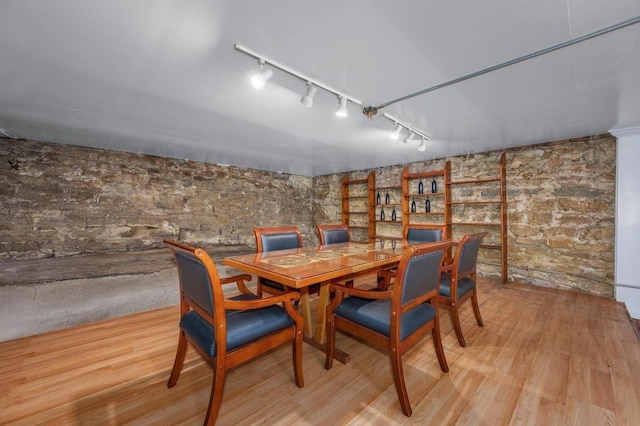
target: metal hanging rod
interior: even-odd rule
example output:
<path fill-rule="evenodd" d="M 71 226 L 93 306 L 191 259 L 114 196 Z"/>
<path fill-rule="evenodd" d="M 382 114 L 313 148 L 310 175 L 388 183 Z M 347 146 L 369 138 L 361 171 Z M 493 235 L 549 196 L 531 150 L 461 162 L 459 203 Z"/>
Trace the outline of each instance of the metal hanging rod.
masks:
<path fill-rule="evenodd" d="M 482 75 L 499 69 L 525 61 L 593 38 L 636 24 L 640 22 L 640 16 L 628 20 L 587 34 L 555 45 L 487 68 L 419 91 L 404 96 L 381 104 L 376 106 L 368 106 L 363 108 L 363 112 L 367 117 L 371 118 L 381 109 L 395 103 L 420 95 Z"/>

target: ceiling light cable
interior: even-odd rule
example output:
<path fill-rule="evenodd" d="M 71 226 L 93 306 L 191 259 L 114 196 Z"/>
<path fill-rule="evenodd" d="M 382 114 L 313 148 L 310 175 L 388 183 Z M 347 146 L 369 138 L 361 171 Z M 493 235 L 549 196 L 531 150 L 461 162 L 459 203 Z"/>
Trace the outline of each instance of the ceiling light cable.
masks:
<path fill-rule="evenodd" d="M 395 99 L 376 106 L 368 106 L 363 109 L 363 114 L 370 119 L 377 114 L 378 110 L 386 107 L 392 104 L 442 88 L 503 68 L 512 65 L 573 45 L 577 43 L 615 31 L 640 22 L 640 16 L 628 20 L 587 34 L 555 45 L 487 68 L 419 91 Z"/>

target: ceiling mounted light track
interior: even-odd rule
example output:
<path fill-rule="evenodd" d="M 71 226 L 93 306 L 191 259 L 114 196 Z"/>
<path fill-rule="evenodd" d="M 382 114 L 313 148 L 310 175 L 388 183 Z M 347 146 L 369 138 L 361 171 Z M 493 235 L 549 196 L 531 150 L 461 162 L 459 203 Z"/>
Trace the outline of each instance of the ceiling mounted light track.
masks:
<path fill-rule="evenodd" d="M 306 88 L 306 93 L 301 97 L 300 102 L 310 108 L 313 104 L 313 99 L 318 89 L 319 88 L 335 95 L 338 99 L 339 104 L 335 113 L 337 117 L 347 117 L 348 113 L 348 101 L 362 107 L 361 101 L 329 86 L 317 80 L 311 78 L 293 69 L 245 47 L 239 44 L 235 44 L 235 49 L 259 60 L 260 72 L 251 77 L 252 84 L 257 88 L 262 88 L 273 75 L 273 71 L 269 68 L 265 68 L 265 65 L 278 69 L 305 82 Z M 391 136 L 395 140 L 399 139 L 402 130 L 406 128 L 411 136 L 404 139 L 404 143 L 409 143 L 416 136 L 420 137 L 424 140 L 430 140 L 429 136 L 425 133 L 416 129 L 410 125 L 395 118 L 385 113 L 384 116 L 395 123 L 395 129 Z"/>
<path fill-rule="evenodd" d="M 239 44 L 235 44 L 235 49 L 259 60 L 262 65 L 267 64 L 274 68 L 276 68 L 301 80 L 308 84 L 310 84 L 316 88 L 320 88 L 339 97 L 343 97 L 348 101 L 361 106 L 362 102 L 359 100 L 325 84 L 309 77 L 293 69 L 267 57 L 251 50 Z"/>

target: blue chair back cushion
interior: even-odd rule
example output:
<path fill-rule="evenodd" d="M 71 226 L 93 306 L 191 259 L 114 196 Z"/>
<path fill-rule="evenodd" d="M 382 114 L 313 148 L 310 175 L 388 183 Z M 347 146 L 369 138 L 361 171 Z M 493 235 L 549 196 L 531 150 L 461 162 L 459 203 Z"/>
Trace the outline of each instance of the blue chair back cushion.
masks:
<path fill-rule="evenodd" d="M 413 257 L 408 262 L 405 272 L 401 300 L 404 305 L 436 289 L 439 283 L 438 278 L 443 255 L 443 250 L 433 252 Z"/>
<path fill-rule="evenodd" d="M 261 234 L 263 252 L 267 252 L 288 249 L 295 248 L 299 248 L 300 246 L 298 238 L 298 234 L 294 232 L 288 233 Z"/>
<path fill-rule="evenodd" d="M 458 281 L 458 286 L 457 297 L 459 298 L 467 293 L 471 291 L 476 287 L 476 283 L 471 279 L 468 276 Z M 441 278 L 439 294 L 447 297 L 451 297 L 450 274 L 442 274 L 442 278 Z"/>
<path fill-rule="evenodd" d="M 340 243 L 349 242 L 349 235 L 347 229 L 328 229 L 323 231 L 325 244 L 333 244 Z"/>
<path fill-rule="evenodd" d="M 481 243 L 481 239 L 469 240 L 463 247 L 461 254 L 459 258 L 458 270 L 460 274 L 464 274 L 468 272 L 474 268 L 477 262 L 478 253 L 480 248 Z"/>
<path fill-rule="evenodd" d="M 273 332 L 292 326 L 293 321 L 281 306 L 270 306 L 264 308 L 252 310 L 227 310 L 225 314 L 227 323 L 227 352 L 254 341 Z M 182 317 L 179 325 L 182 331 L 191 338 L 192 342 L 198 346 L 211 357 L 216 357 L 216 348 L 214 330 L 210 324 L 194 311 L 190 311 Z M 230 299 L 241 300 L 256 299 L 254 295 L 241 295 Z"/>
<path fill-rule="evenodd" d="M 366 299 L 355 297 L 349 297 L 342 302 L 334 314 L 373 330 L 390 338 L 391 303 L 391 299 L 377 300 Z M 428 303 L 424 303 L 403 314 L 401 320 L 400 339 L 403 340 L 412 334 L 422 326 L 435 318 L 435 309 Z"/>
<path fill-rule="evenodd" d="M 442 237 L 442 231 L 439 229 L 430 229 L 412 228 L 408 228 L 407 233 L 407 240 L 411 241 L 428 242 L 437 242 L 441 241 Z"/>
<path fill-rule="evenodd" d="M 205 266 L 199 259 L 194 256 L 181 252 L 175 252 L 175 256 L 178 267 L 179 278 L 184 294 L 209 314 L 213 316 L 213 298 L 209 276 Z"/>

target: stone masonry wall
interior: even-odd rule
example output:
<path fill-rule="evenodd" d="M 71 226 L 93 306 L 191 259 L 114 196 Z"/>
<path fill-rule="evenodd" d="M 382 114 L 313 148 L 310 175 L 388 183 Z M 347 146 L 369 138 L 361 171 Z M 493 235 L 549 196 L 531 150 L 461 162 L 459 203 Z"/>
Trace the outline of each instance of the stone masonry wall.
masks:
<path fill-rule="evenodd" d="M 254 245 L 253 226 L 297 225 L 302 229 L 306 245 L 317 243 L 315 224 L 341 222 L 341 174 L 312 178 L 74 146 L 21 140 L 0 139 L 0 260 L 29 259 L 163 247 L 162 239 L 167 237 L 202 245 Z M 509 279 L 537 285 L 572 289 L 612 297 L 614 261 L 615 140 L 611 135 L 602 135 L 507 150 L 508 248 Z M 441 169 L 447 160 L 451 160 L 453 181 L 497 175 L 500 151 L 409 164 L 411 172 Z M 399 185 L 403 165 L 374 169 L 378 186 Z M 482 250 L 480 274 L 499 276 L 497 251 Z M 458 207 L 453 213 L 456 220 L 493 220 L 491 211 Z M 458 195 L 493 198 L 495 188 L 476 189 Z M 377 230 L 381 234 L 401 233 L 400 226 Z M 348 173 L 353 179 L 365 177 L 370 170 Z M 366 232 L 354 231 L 355 239 L 366 239 Z M 487 237 L 487 242 L 497 241 L 495 232 Z"/>
<path fill-rule="evenodd" d="M 312 212 L 312 178 L 143 155 L 57 144 L 20 140 L 0 139 L 0 260 L 54 257 L 163 247 L 163 237 L 206 246 L 216 244 L 242 244 L 255 246 L 252 228 L 256 226 L 298 225 L 310 244 L 316 241 Z"/>
<path fill-rule="evenodd" d="M 613 298 L 614 266 L 615 171 L 615 139 L 610 135 L 601 135 L 507 150 L 508 262 L 508 279 L 516 281 L 550 287 L 572 289 Z M 409 164 L 410 172 L 441 170 L 447 160 L 451 160 L 452 180 L 457 181 L 498 176 L 500 152 L 490 152 Z M 342 175 L 316 177 L 314 203 L 316 223 L 338 223 L 341 219 L 341 197 L 340 186 Z M 479 222 L 494 222 L 498 220 L 495 207 L 452 206 L 454 221 Z M 454 186 L 452 196 L 454 200 L 499 199 L 498 187 L 493 183 L 480 186 Z M 402 171 L 406 165 L 376 168 L 376 186 L 389 186 L 400 185 Z M 484 275 L 499 276 L 499 252 L 495 250 L 481 250 L 479 272 Z M 484 243 L 499 243 L 499 233 L 495 227 L 482 228 L 454 226 L 454 239 L 459 239 L 465 233 L 489 231 Z M 401 225 L 384 223 L 378 225 L 378 235 L 401 235 Z M 363 179 L 371 170 L 348 173 L 351 179 Z M 357 238 L 367 238 L 364 234 L 354 233 Z M 432 203 L 433 211 L 442 209 Z"/>

